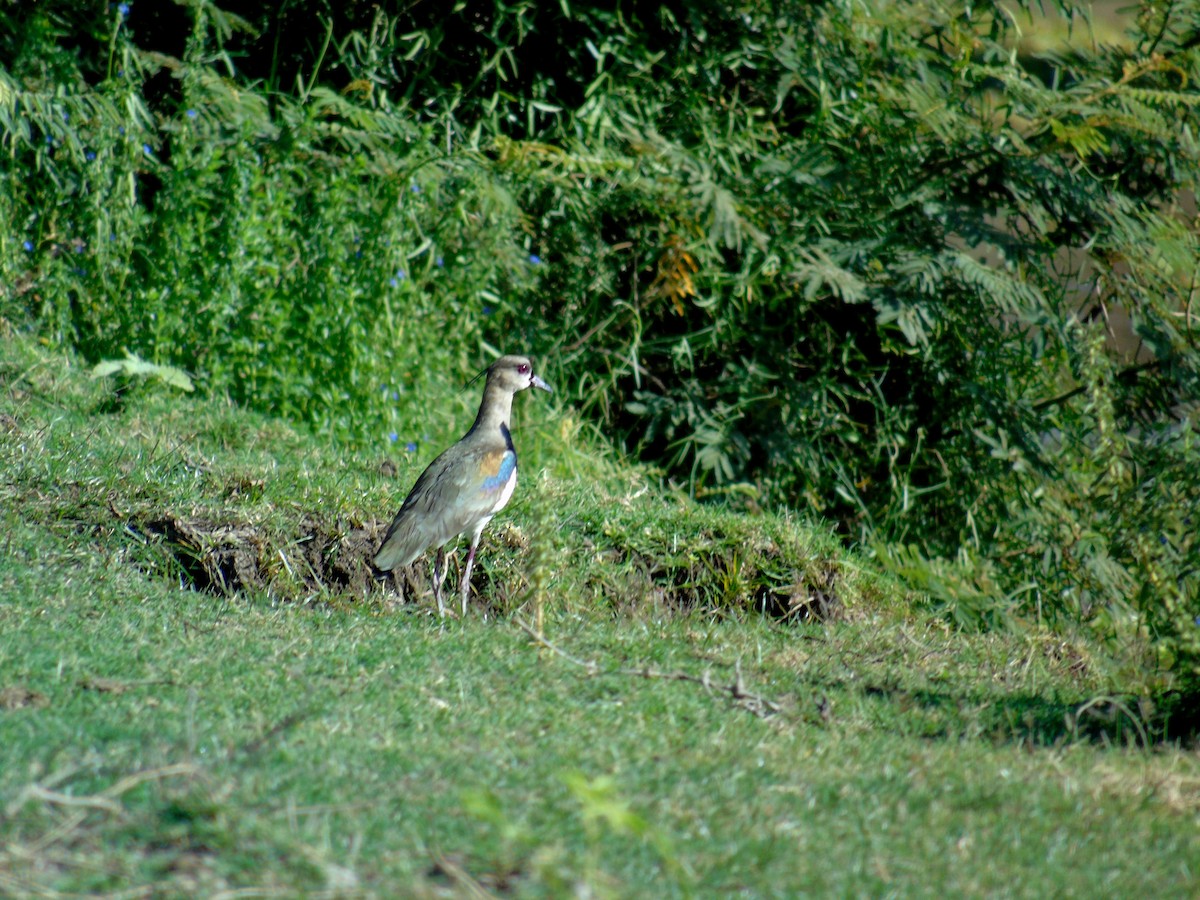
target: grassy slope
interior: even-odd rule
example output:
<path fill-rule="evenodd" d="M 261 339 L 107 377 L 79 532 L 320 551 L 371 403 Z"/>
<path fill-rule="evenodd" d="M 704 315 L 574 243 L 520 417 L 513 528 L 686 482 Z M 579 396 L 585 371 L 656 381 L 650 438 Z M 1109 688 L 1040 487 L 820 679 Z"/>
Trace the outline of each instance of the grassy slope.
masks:
<path fill-rule="evenodd" d="M 1200 762 L 1180 749 L 1130 750 L 1136 727 L 1118 705 L 1075 721 L 1072 714 L 1116 679 L 1099 648 L 1040 635 L 960 635 L 910 610 L 899 592 L 798 522 L 748 520 L 638 493 L 638 476 L 602 460 L 582 479 L 531 476 L 555 451 L 588 457 L 548 423 L 567 414 L 546 408 L 520 433 L 528 475 L 491 539 L 480 580 L 494 615 L 440 625 L 424 607 L 397 604 L 353 570 L 422 461 L 403 461 L 395 483 L 378 474 L 378 461 L 337 452 L 278 423 L 152 388 L 133 389 L 121 404 L 65 361 L 9 337 L 0 348 L 0 894 L 97 890 L 193 895 L 244 887 L 246 894 L 423 895 L 515 890 L 524 895 L 555 893 L 582 883 L 623 894 L 746 893 L 1108 895 L 1194 896 L 1198 885 Z M 832 622 L 783 622 L 739 609 L 762 601 L 782 608 L 819 590 L 840 605 Z M 553 652 L 518 628 L 540 590 Z M 228 596 L 192 590 L 187 581 L 214 575 L 252 585 Z M 712 682 L 638 676 L 643 668 Z M 230 547 L 253 546 L 239 563 Z"/>

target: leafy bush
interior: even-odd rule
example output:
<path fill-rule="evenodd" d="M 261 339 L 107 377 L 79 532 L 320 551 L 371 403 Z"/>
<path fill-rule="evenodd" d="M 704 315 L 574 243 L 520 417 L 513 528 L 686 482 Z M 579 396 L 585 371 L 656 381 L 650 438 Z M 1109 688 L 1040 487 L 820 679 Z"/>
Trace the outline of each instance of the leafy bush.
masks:
<path fill-rule="evenodd" d="M 1197 238 L 1189 192 L 1195 187 L 1200 17 L 1191 4 L 1142 5 L 1123 45 L 1075 41 L 1068 50 L 1024 56 L 1019 37 L 1031 20 L 998 3 L 799 3 L 465 4 L 451 13 L 418 5 L 402 12 L 313 1 L 286 5 L 246 4 L 239 20 L 204 2 L 190 6 L 188 29 L 135 9 L 95 22 L 66 3 L 0 13 L 7 69 L 0 84 L 8 218 L 24 229 L 0 243 L 5 316 L 27 319 L 94 359 L 127 349 L 150 361 L 189 368 L 212 388 L 363 441 L 390 419 L 398 432 L 417 435 L 429 415 L 390 393 L 446 391 L 437 379 L 478 366 L 481 345 L 521 346 L 551 359 L 560 385 L 609 434 L 703 496 L 819 510 L 967 623 L 1088 622 L 1120 634 L 1131 618 L 1157 641 L 1161 659 L 1194 683 L 1200 675 L 1200 579 L 1195 578 L 1196 422 L 1200 377 L 1195 301 Z M 1055 5 L 1085 35 L 1082 6 L 1064 1 Z"/>
<path fill-rule="evenodd" d="M 8 213 L 20 230 L 5 237 L 6 316 L 34 322 L 93 361 L 128 350 L 156 363 L 182 366 L 233 399 L 330 429 L 342 438 L 421 435 L 431 417 L 401 397 L 444 391 L 449 374 L 479 364 L 474 354 L 486 308 L 481 289 L 527 278 L 528 260 L 509 249 L 507 236 L 520 211 L 493 191 L 484 168 L 468 158 L 448 159 L 434 147 L 430 128 L 407 116 L 315 84 L 294 97 L 264 96 L 223 75 L 235 66 L 221 43 L 246 26 L 201 3 L 182 59 L 138 49 L 119 10 L 111 26 L 112 60 L 103 73 L 83 69 L 64 74 L 36 43 L 20 49 L 9 72 L 0 72 L 0 123 L 12 165 L 6 172 Z M 55 10 L 32 13 L 47 41 L 67 41 L 67 23 Z M 163 77 L 174 79 L 176 96 L 152 96 Z"/>

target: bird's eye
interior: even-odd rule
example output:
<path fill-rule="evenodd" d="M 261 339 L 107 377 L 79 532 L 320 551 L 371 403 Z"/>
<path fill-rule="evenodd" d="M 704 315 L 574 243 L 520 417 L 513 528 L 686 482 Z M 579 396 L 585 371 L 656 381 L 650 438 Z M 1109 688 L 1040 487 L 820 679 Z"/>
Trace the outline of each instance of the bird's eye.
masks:
<path fill-rule="evenodd" d="M 529 373 L 530 369 L 529 364 L 523 363 L 518 365 L 517 370 L 519 374 L 525 374 Z"/>

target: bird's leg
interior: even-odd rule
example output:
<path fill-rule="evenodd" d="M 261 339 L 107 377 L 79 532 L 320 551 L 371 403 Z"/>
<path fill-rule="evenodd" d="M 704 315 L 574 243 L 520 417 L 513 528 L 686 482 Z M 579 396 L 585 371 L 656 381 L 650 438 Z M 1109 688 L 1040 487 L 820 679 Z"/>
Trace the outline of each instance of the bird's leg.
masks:
<path fill-rule="evenodd" d="M 463 618 L 465 619 L 467 612 L 468 597 L 470 588 L 470 578 L 478 545 L 480 540 L 481 530 L 475 533 L 471 543 L 462 578 L 461 589 L 461 605 Z"/>
<path fill-rule="evenodd" d="M 441 592 L 443 582 L 446 576 L 447 568 L 444 548 L 439 547 L 436 556 L 434 570 L 434 591 L 440 617 L 444 618 L 446 614 Z"/>

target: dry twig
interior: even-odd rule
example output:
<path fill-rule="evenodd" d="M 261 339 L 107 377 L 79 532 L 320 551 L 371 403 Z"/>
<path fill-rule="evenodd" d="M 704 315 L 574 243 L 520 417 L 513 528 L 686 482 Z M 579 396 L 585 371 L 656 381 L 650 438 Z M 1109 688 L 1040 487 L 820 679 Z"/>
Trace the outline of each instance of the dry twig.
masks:
<path fill-rule="evenodd" d="M 436 869 L 447 876 L 464 896 L 469 897 L 473 900 L 494 900 L 495 895 L 490 892 L 464 868 L 456 863 L 440 852 L 434 852 L 432 856 Z"/>

